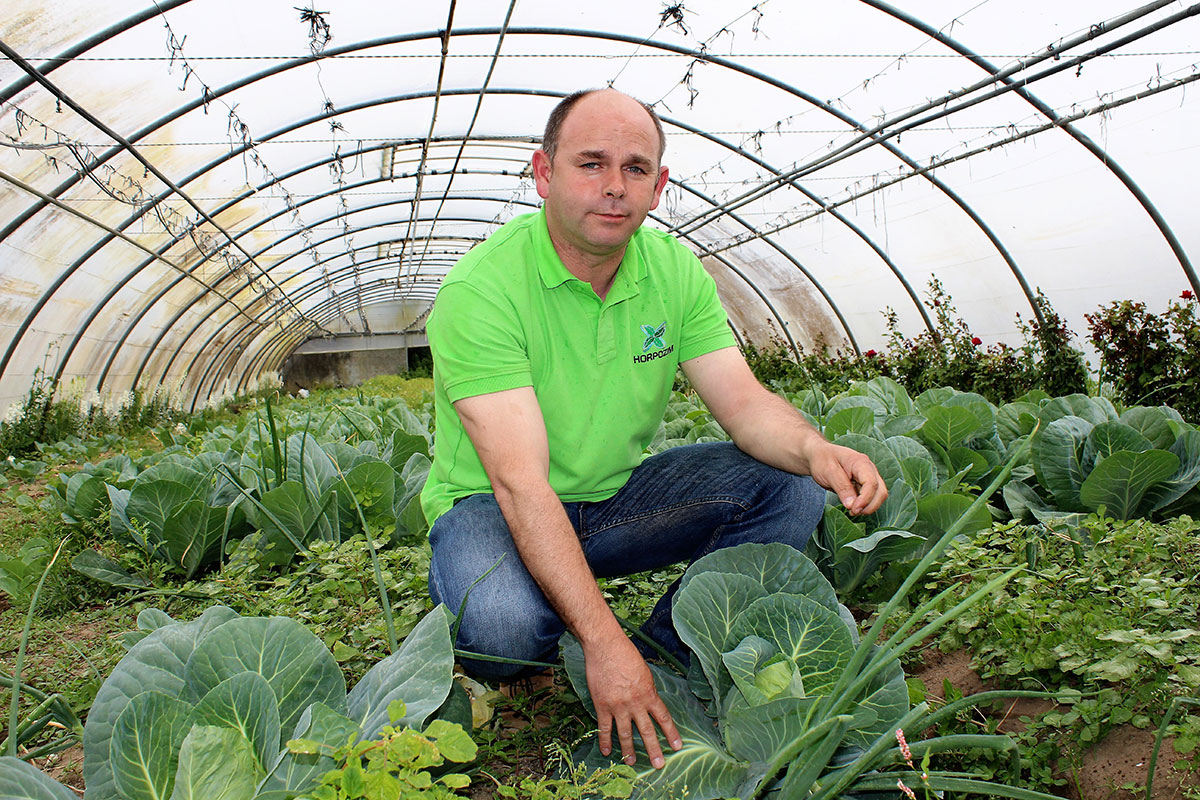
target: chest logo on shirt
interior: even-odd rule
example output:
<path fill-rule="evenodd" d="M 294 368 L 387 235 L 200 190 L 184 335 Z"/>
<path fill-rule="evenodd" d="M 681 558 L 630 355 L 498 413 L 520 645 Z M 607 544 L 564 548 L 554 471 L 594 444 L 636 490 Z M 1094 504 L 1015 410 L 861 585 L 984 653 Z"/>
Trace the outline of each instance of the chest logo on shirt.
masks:
<path fill-rule="evenodd" d="M 642 325 L 641 328 L 645 338 L 642 351 L 644 354 L 652 349 L 661 349 L 665 347 L 664 338 L 666 331 L 666 323 L 665 321 L 656 328 L 650 325 Z"/>
<path fill-rule="evenodd" d="M 642 353 L 634 356 L 634 363 L 643 363 L 672 354 L 675 345 L 666 345 L 664 339 L 666 335 L 667 325 L 665 321 L 657 326 L 645 324 L 641 325 L 641 332 L 644 337 Z"/>

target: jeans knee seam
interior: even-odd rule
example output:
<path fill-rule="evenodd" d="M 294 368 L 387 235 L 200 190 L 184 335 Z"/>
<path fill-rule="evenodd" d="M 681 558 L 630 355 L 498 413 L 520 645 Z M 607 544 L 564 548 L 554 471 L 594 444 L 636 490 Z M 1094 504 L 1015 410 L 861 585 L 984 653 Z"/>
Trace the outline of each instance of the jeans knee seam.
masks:
<path fill-rule="evenodd" d="M 647 512 L 613 521 L 580 535 L 581 540 L 585 539 L 614 527 L 642 520 L 666 513 L 714 503 L 726 503 L 736 506 L 744 512 L 750 508 L 741 498 L 730 496 L 712 496 L 660 508 Z"/>

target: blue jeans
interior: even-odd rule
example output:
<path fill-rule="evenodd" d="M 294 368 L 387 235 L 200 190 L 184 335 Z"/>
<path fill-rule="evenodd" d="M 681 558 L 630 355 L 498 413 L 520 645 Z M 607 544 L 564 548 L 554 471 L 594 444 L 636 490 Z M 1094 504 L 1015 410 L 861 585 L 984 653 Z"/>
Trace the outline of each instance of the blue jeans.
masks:
<path fill-rule="evenodd" d="M 599 578 L 627 575 L 682 562 L 691 563 L 710 552 L 746 542 L 783 542 L 802 550 L 822 516 L 826 492 L 811 480 L 764 465 L 728 443 L 705 443 L 671 449 L 644 460 L 617 495 L 599 502 L 568 502 L 563 504 L 593 573 Z M 433 553 L 428 583 L 433 600 L 457 612 L 470 585 L 504 556 L 498 567 L 470 591 L 455 646 L 471 652 L 535 661 L 555 661 L 558 641 L 565 628 L 521 560 L 493 494 L 466 496 L 436 521 L 430 534 Z M 671 653 L 687 663 L 687 650 L 676 634 L 669 615 L 677 580 L 658 602 L 642 629 Z M 464 658 L 461 663 L 472 676 L 485 680 L 508 680 L 529 674 L 534 668 Z"/>

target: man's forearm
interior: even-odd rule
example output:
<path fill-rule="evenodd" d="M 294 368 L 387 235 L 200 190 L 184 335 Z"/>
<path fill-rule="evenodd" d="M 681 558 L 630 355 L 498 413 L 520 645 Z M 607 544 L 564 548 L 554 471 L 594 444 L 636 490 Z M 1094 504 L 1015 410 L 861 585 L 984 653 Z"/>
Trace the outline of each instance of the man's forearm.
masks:
<path fill-rule="evenodd" d="M 578 637 L 586 649 L 615 637 L 624 638 L 624 633 L 603 597 L 583 554 L 580 544 L 560 501 L 549 485 L 536 484 L 522 487 L 494 487 L 496 497 L 524 564 L 566 626 Z"/>
<path fill-rule="evenodd" d="M 799 412 L 782 398 L 763 389 L 753 399 L 740 409 L 738 414 L 730 420 L 727 432 L 740 449 L 761 462 L 795 474 L 811 474 L 811 467 L 808 456 L 813 446 L 825 444 L 827 440 Z"/>

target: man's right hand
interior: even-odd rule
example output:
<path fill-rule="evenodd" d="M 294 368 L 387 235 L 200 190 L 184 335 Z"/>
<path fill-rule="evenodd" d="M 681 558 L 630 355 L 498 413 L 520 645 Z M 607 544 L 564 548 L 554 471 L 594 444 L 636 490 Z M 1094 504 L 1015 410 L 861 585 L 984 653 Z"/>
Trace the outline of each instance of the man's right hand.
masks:
<path fill-rule="evenodd" d="M 587 680 L 599 726 L 598 741 L 601 752 L 607 756 L 612 752 L 612 735 L 615 728 L 624 761 L 632 766 L 636 759 L 633 738 L 634 725 L 639 732 L 652 766 L 657 769 L 662 768 L 664 761 L 658 735 L 659 728 L 672 750 L 681 750 L 682 741 L 668 710 L 656 692 L 649 668 L 631 641 L 622 634 L 604 643 L 584 648 Z"/>

